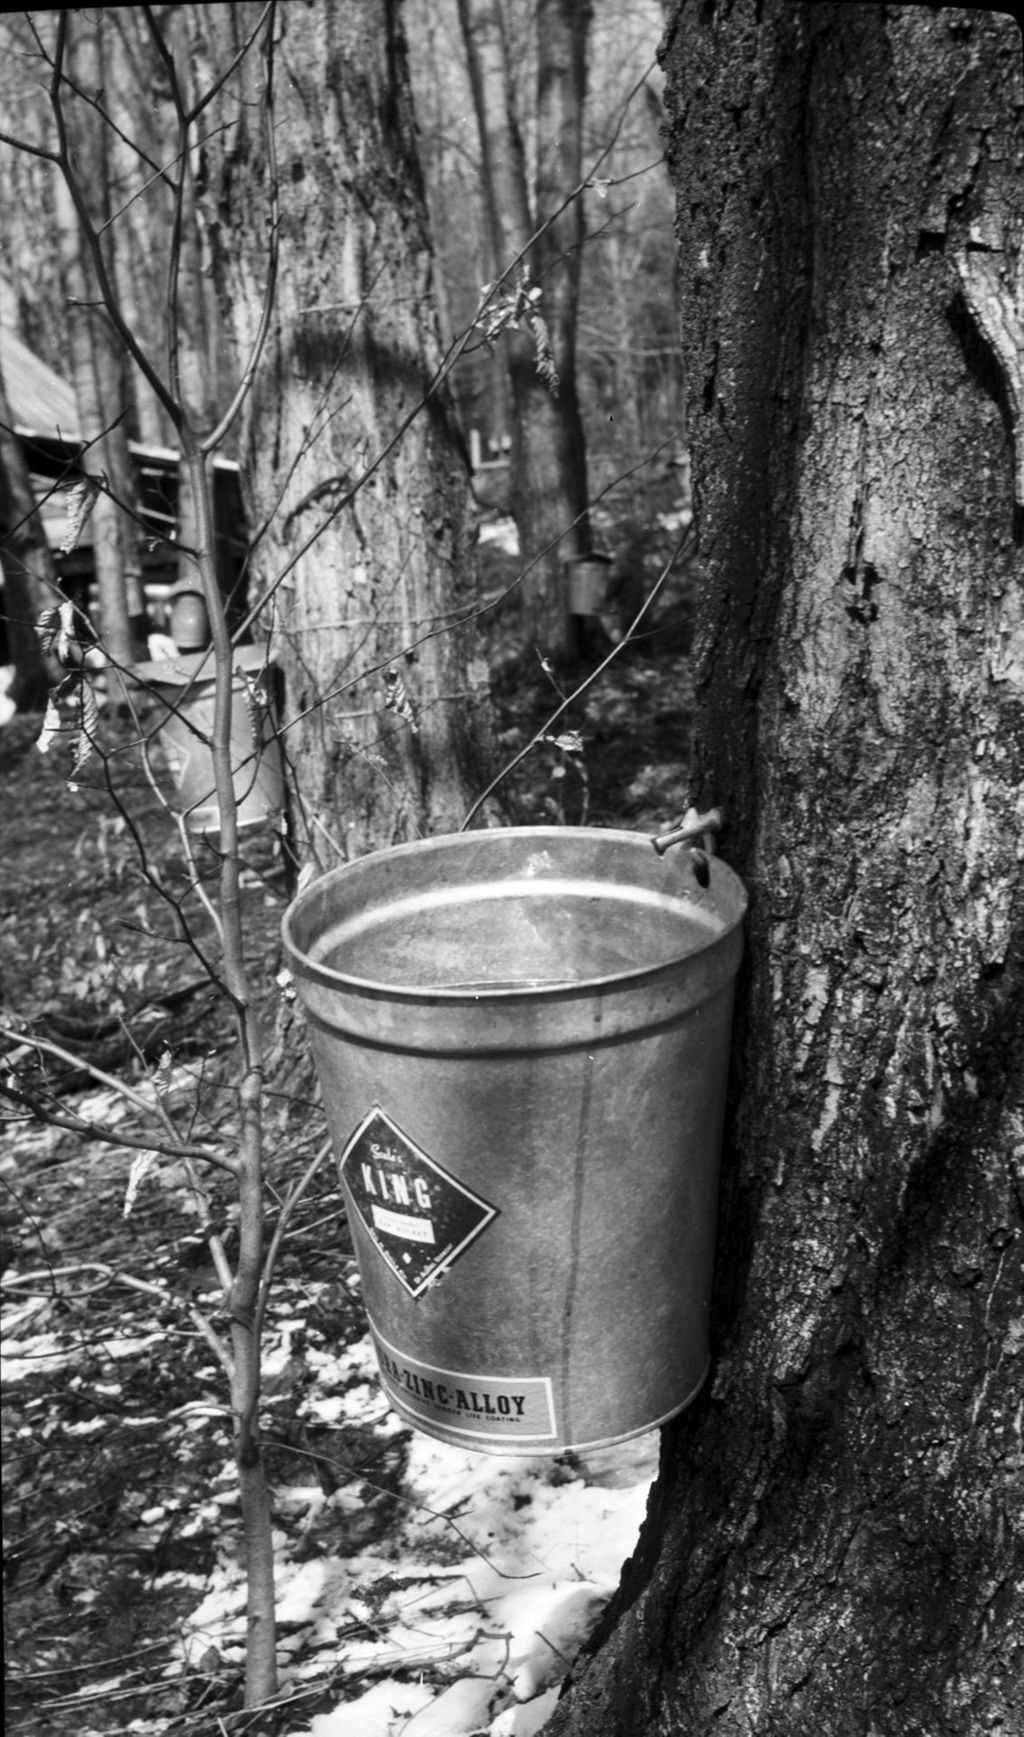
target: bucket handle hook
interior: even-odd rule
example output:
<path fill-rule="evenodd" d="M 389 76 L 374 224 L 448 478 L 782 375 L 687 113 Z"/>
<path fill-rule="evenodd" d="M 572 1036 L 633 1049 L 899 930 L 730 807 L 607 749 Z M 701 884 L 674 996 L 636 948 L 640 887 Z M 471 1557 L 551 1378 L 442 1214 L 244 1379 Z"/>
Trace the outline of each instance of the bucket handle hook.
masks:
<path fill-rule="evenodd" d="M 672 846 L 684 843 L 691 844 L 690 855 L 695 876 L 700 886 L 707 887 L 710 876 L 707 857 L 715 854 L 717 832 L 723 824 L 724 816 L 720 808 L 712 808 L 702 814 L 692 806 L 684 815 L 678 827 L 666 832 L 652 837 L 651 842 L 657 854 L 663 857 Z"/>

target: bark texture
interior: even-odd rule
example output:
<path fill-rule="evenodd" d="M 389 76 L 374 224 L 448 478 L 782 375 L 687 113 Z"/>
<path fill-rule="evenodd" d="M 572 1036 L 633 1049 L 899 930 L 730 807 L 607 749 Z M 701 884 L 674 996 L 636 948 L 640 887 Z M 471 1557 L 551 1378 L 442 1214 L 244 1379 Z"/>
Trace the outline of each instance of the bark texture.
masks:
<path fill-rule="evenodd" d="M 287 693 L 285 751 L 296 773 L 298 845 L 327 866 L 371 848 L 458 826 L 480 781 L 488 718 L 487 671 L 455 624 L 476 601 L 467 469 L 446 387 L 427 392 L 441 359 L 423 192 L 416 155 L 404 44 L 393 2 L 295 0 L 277 11 L 273 94 L 281 260 L 271 336 L 243 418 L 243 465 L 256 536 L 250 591 L 269 598 L 262 617 L 284 669 Z M 214 214 L 211 241 L 241 370 L 251 350 L 265 289 L 271 167 L 262 120 L 267 75 L 251 55 L 243 68 L 246 101 L 230 108 L 232 131 L 206 147 L 206 205 Z M 192 9 L 200 84 L 228 63 L 259 7 Z M 403 683 L 412 715 L 389 706 L 388 670 Z"/>
<path fill-rule="evenodd" d="M 611 1619 L 549 1727 L 554 1737 L 675 1733 L 745 1737 L 1016 1737 L 1024 1728 L 1024 1637 L 1021 1630 L 1021 1258 L 1024 1139 L 1024 604 L 1012 365 L 975 316 L 979 264 L 1009 322 L 1020 317 L 1024 144 L 1020 33 L 1006 16 L 955 9 L 737 1 L 674 7 L 663 46 L 681 273 L 682 321 L 701 566 L 695 798 L 725 805 L 724 851 L 750 885 L 749 947 L 739 995 L 715 1296 L 716 1367 L 703 1397 L 665 1433 L 661 1477 Z"/>
<path fill-rule="evenodd" d="M 70 368 L 85 448 L 82 463 L 87 472 L 104 475 L 110 492 L 98 495 L 90 520 L 89 539 L 92 543 L 102 645 L 113 663 L 123 668 L 146 653 L 146 624 L 142 577 L 142 550 L 137 521 L 138 493 L 128 445 L 127 413 L 130 403 L 122 348 L 102 306 L 96 273 L 69 191 L 61 181 L 57 194 L 59 237 L 67 311 Z M 112 216 L 109 135 L 99 111 L 81 101 L 64 104 L 72 166 L 96 230 L 102 233 Z M 68 33 L 68 75 L 86 95 L 102 104 L 109 61 L 102 11 L 77 15 Z M 105 253 L 111 275 L 116 242 L 114 228 L 106 229 Z"/>
<path fill-rule="evenodd" d="M 584 233 L 583 197 L 568 198 L 582 180 L 587 41 L 593 13 L 590 0 L 540 0 L 537 13 L 538 45 L 536 219 L 543 230 L 530 257 L 533 273 L 543 292 L 542 304 L 558 380 L 557 394 L 547 390 L 534 365 L 522 388 L 523 426 L 519 431 L 521 471 L 513 474 L 513 509 L 519 489 L 523 494 L 522 515 L 536 518 L 530 534 L 536 547 L 558 535 L 562 540 L 554 556 L 561 562 L 591 552 L 585 440 L 576 380 L 576 334 Z M 565 587 L 552 584 L 549 576 L 547 615 L 553 615 L 550 597 L 560 598 L 559 620 L 565 617 Z"/>
<path fill-rule="evenodd" d="M 581 182 L 583 109 L 586 83 L 586 47 L 592 9 L 589 0 L 541 0 L 537 8 L 537 186 L 531 209 L 525 153 L 515 111 L 513 71 L 507 50 L 505 13 L 501 0 L 459 0 L 459 12 L 480 134 L 486 203 L 496 275 L 522 255 L 523 262 L 505 283 L 506 293 L 521 285 L 541 292 L 540 308 L 546 335 L 539 349 L 536 323 L 524 320 L 505 335 L 512 398 L 511 503 L 524 559 L 532 564 L 522 583 L 530 635 L 545 652 L 577 650 L 568 608 L 565 560 L 590 553 L 586 451 L 576 383 L 576 328 L 584 228 L 582 198 L 569 198 Z M 539 354 L 556 371 L 557 386 L 538 371 Z"/>

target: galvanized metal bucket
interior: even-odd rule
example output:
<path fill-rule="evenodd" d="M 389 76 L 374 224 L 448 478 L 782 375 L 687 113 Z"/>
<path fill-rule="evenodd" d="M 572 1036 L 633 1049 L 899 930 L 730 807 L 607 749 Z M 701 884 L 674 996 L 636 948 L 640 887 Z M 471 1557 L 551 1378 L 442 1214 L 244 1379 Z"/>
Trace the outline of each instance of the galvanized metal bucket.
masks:
<path fill-rule="evenodd" d="M 594 553 L 590 555 L 573 558 L 568 563 L 569 587 L 569 608 L 571 613 L 584 616 L 600 614 L 608 608 L 608 592 L 614 564 L 611 557 L 601 553 Z"/>
<path fill-rule="evenodd" d="M 195 732 L 211 735 L 214 716 L 215 674 L 212 650 L 182 652 L 178 657 L 135 665 L 129 673 L 153 692 L 161 706 L 156 728 L 174 788 L 169 801 L 177 812 L 184 814 L 190 832 L 217 836 L 221 824 L 211 749 Z M 234 648 L 231 727 L 231 759 L 239 827 L 243 831 L 266 825 L 283 807 L 284 791 L 282 759 L 275 732 L 271 691 L 272 665 L 268 664 L 265 646 L 251 645 Z M 253 711 L 262 712 L 260 740 L 254 734 Z"/>
<path fill-rule="evenodd" d="M 522 828 L 462 833 L 386 850 L 332 872 L 307 888 L 285 914 L 285 944 L 307 1021 L 344 1189 L 384 1391 L 403 1418 L 432 1436 L 487 1452 L 533 1454 L 610 1444 L 655 1427 L 691 1401 L 705 1376 L 720 1141 L 733 997 L 746 895 L 738 876 L 714 858 L 695 875 L 686 850 L 659 856 L 648 838 L 627 832 L 566 828 Z"/>

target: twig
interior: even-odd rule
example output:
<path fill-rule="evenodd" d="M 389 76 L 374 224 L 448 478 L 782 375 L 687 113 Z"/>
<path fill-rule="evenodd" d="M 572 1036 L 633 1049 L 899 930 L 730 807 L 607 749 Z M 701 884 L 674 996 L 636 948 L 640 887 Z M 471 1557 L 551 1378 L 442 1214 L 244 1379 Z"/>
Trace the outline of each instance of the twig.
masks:
<path fill-rule="evenodd" d="M 332 1149 L 332 1140 L 325 1139 L 300 1179 L 288 1193 L 280 1209 L 276 1225 L 265 1257 L 253 1327 L 254 1336 L 259 1341 L 262 1332 L 267 1304 L 280 1244 L 295 1209 Z"/>
<path fill-rule="evenodd" d="M 288 730 L 333 700 L 412 653 L 430 640 L 468 625 L 499 606 L 548 555 L 559 546 L 606 495 L 646 467 L 670 443 L 667 439 L 598 491 L 576 517 L 532 558 L 501 591 L 409 641 L 374 664 L 360 668 L 358 672 L 324 693 L 314 702 L 279 727 L 279 735 L 284 736 Z M 650 607 L 668 572 L 661 574 L 637 619 Z M 635 626 L 635 621 L 621 643 L 615 647 L 615 654 L 626 644 Z M 683 544 L 670 557 L 670 565 L 675 561 Z M 599 668 L 590 679 L 601 673 Z"/>
<path fill-rule="evenodd" d="M 191 1301 L 168 1286 L 159 1286 L 124 1273 L 104 1262 L 84 1261 L 0 1279 L 0 1289 L 18 1291 L 23 1290 L 42 1278 L 56 1279 L 80 1272 L 96 1272 L 102 1274 L 105 1281 L 78 1295 L 93 1295 L 115 1282 L 146 1295 L 153 1296 L 165 1303 L 172 1303 L 186 1312 L 228 1375 L 232 1374 L 232 1365 L 227 1349 L 208 1321 Z M 53 1289 L 36 1295 L 59 1295 Z"/>
<path fill-rule="evenodd" d="M 252 386 L 269 333 L 276 294 L 279 257 L 279 185 L 277 168 L 274 113 L 274 21 L 276 0 L 269 0 L 250 38 L 231 65 L 215 83 L 190 118 L 194 119 L 212 98 L 248 49 L 264 19 L 269 18 L 264 50 L 266 73 L 263 107 L 268 170 L 269 196 L 267 273 L 259 325 L 240 380 L 230 404 L 218 423 L 202 443 L 202 452 L 207 453 L 216 448 L 227 434 Z"/>
<path fill-rule="evenodd" d="M 45 1052 L 75 1068 L 82 1068 L 99 1083 L 104 1085 L 150 1116 L 155 1115 L 162 1120 L 164 1113 L 161 1106 L 149 1102 L 146 1098 L 115 1076 L 109 1074 L 84 1058 L 73 1054 L 51 1040 L 31 1033 L 18 1031 L 0 1022 L 0 1037 L 5 1037 L 19 1044 L 28 1043 L 38 1050 Z M 234 1168 L 233 1160 L 215 1160 L 230 1168 Z M 196 1155 L 205 1158 L 208 1154 L 198 1148 Z"/>
<path fill-rule="evenodd" d="M 168 1158 L 204 1162 L 233 1171 L 232 1163 L 211 1150 L 196 1144 L 132 1134 L 116 1128 L 103 1127 L 72 1111 L 61 1111 L 39 1102 L 28 1092 L 5 1081 L 0 1086 L 0 1093 L 11 1102 L 22 1105 L 34 1120 L 43 1120 L 49 1126 L 55 1126 L 88 1139 L 94 1139 L 131 1150 L 154 1151 Z"/>
<path fill-rule="evenodd" d="M 63 10 L 58 13 L 57 36 L 49 94 L 58 138 L 58 152 L 54 158 L 66 185 L 78 218 L 82 236 L 94 268 L 103 304 L 121 342 L 166 411 L 174 428 L 180 432 L 183 424 L 182 407 L 139 344 L 124 317 L 82 189 L 72 169 L 72 154 L 60 94 L 70 13 Z"/>
<path fill-rule="evenodd" d="M 526 1580 L 538 1577 L 540 1570 L 521 1574 L 511 1573 L 498 1567 L 462 1530 L 450 1515 L 434 1510 L 424 1503 L 380 1484 L 365 1476 L 363 1470 L 337 1459 L 330 1458 L 309 1448 L 301 1448 L 289 1442 L 278 1441 L 272 1436 L 268 1436 L 268 1445 L 276 1445 L 287 1451 L 344 1471 L 368 1487 L 450 1526 L 471 1552 L 503 1580 Z"/>
<path fill-rule="evenodd" d="M 157 1651 L 169 1649 L 172 1644 L 170 1640 L 161 1640 L 119 1655 L 113 1660 L 107 1658 L 81 1661 L 70 1665 L 26 1672 L 12 1672 L 8 1678 L 9 1683 L 18 1684 L 69 1674 L 80 1674 L 89 1670 L 109 1669 L 114 1664 L 120 1665 Z M 86 1509 L 77 1511 L 71 1518 L 78 1518 L 80 1513 L 90 1511 Z M 24 1541 L 23 1537 L 18 1540 L 19 1547 Z"/>
<path fill-rule="evenodd" d="M 672 553 L 622 639 L 601 662 L 555 710 L 527 743 L 495 777 L 471 806 L 458 829 L 464 832 L 483 805 L 498 787 L 549 732 L 551 728 L 572 704 L 582 696 L 604 672 L 613 660 L 630 641 L 667 580 L 675 564 L 694 535 L 691 525 Z"/>
<path fill-rule="evenodd" d="M 350 504 L 381 467 L 403 438 L 409 427 L 436 395 L 468 347 L 481 318 L 508 280 L 514 277 L 526 257 L 563 213 L 590 185 L 602 163 L 614 148 L 633 100 L 654 69 L 653 62 L 624 98 L 619 117 L 608 140 L 583 178 L 536 229 L 524 246 L 491 283 L 476 310 L 471 324 L 451 343 L 419 400 L 401 421 L 396 431 L 325 516 L 323 520 L 282 567 L 249 610 L 239 632 L 243 632 L 255 621 L 277 590 L 327 528 Z"/>

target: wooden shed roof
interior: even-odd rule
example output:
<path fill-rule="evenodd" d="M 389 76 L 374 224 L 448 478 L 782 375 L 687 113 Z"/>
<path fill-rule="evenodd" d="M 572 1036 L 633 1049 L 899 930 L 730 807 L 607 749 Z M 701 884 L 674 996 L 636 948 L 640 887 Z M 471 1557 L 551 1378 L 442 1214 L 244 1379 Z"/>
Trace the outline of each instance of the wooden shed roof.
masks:
<path fill-rule="evenodd" d="M 81 440 L 75 396 L 72 386 L 37 356 L 7 326 L 0 326 L 0 362 L 15 429 L 21 436 L 35 436 L 79 445 Z"/>

